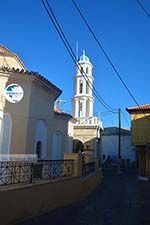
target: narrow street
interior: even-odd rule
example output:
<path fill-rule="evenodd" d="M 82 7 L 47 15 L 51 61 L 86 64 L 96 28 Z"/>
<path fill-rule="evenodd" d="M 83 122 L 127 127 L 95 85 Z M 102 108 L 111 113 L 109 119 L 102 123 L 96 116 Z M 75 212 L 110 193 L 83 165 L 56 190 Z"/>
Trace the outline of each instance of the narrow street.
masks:
<path fill-rule="evenodd" d="M 150 182 L 146 181 L 141 181 L 137 180 L 137 176 L 136 172 L 132 171 L 126 172 L 120 175 L 116 175 L 116 173 L 111 171 L 104 172 L 104 177 L 102 183 L 83 201 L 79 203 L 74 204 L 68 207 L 58 209 L 51 212 L 23 222 L 16 224 L 19 225 L 63 225 L 61 224 L 68 225 L 150 225 Z"/>

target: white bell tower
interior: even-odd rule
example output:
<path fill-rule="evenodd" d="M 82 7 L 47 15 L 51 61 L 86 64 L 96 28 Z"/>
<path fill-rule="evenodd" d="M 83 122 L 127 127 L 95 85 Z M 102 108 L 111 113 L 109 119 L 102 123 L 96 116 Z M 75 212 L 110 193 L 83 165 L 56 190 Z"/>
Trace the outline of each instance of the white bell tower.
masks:
<path fill-rule="evenodd" d="M 73 107 L 73 117 L 76 118 L 82 118 L 87 119 L 93 117 L 93 105 L 94 99 L 92 95 L 93 78 L 92 71 L 93 66 L 92 65 L 89 59 L 85 54 L 85 50 L 83 50 L 83 53 L 78 62 L 78 65 L 79 63 L 81 69 L 78 68 L 78 66 L 76 66 L 76 74 L 74 77 L 74 88 Z M 83 73 L 82 75 L 81 71 L 82 69 Z"/>
<path fill-rule="evenodd" d="M 73 116 L 75 120 L 73 135 L 74 142 L 73 147 L 73 151 L 78 153 L 80 149 L 79 146 L 82 146 L 82 151 L 86 152 L 87 153 L 86 157 L 87 161 L 91 159 L 92 157 L 97 158 L 95 157 L 100 157 L 100 140 L 102 128 L 102 122 L 99 117 L 93 116 L 93 107 L 94 99 L 92 91 L 93 93 L 93 80 L 94 80 L 92 72 L 93 66 L 89 59 L 85 54 L 85 50 L 84 50 L 82 55 L 77 62 L 76 69 L 76 73 L 74 77 L 74 95 L 72 99 L 73 107 Z"/>

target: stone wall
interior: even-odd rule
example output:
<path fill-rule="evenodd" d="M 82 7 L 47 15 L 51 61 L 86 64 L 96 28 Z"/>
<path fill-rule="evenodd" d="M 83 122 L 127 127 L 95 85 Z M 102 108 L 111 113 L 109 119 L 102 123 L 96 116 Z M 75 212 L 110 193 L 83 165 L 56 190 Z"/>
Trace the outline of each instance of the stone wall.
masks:
<path fill-rule="evenodd" d="M 74 175 L 70 178 L 62 178 L 57 180 L 47 181 L 42 181 L 37 183 L 31 184 L 21 185 L 13 185 L 2 187 L 0 187 L 0 197 L 1 201 L 0 210 L 0 224 L 6 225 L 15 223 L 16 221 L 35 216 L 39 214 L 47 212 L 58 207 L 62 207 L 77 201 L 81 200 L 91 192 L 101 181 L 102 174 L 101 173 L 101 169 L 96 166 L 96 172 L 87 177 L 82 178 L 81 169 L 81 157 L 77 154 L 74 155 L 70 153 L 68 157 L 75 160 L 75 165 Z M 64 157 L 67 158 L 67 155 Z"/>

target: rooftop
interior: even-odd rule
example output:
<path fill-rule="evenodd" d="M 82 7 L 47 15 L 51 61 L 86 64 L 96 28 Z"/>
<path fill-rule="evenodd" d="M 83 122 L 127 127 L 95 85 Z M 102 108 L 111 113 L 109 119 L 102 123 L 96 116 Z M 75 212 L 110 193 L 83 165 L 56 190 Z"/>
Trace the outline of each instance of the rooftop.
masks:
<path fill-rule="evenodd" d="M 83 54 L 80 56 L 79 61 L 79 62 L 84 63 L 82 62 L 86 62 L 90 63 L 90 62 L 89 58 L 85 55 L 85 50 L 83 50 Z"/>
<path fill-rule="evenodd" d="M 139 112 L 143 113 L 144 112 L 150 112 L 150 104 L 142 104 L 142 105 L 130 107 L 125 109 L 130 113 Z"/>
<path fill-rule="evenodd" d="M 117 127 L 108 127 L 104 128 L 104 129 L 102 133 L 103 137 L 105 135 L 118 135 L 119 133 L 119 128 Z M 121 128 L 121 135 L 131 135 L 131 131 L 129 129 Z"/>
<path fill-rule="evenodd" d="M 17 54 L 13 52 L 9 49 L 3 45 L 1 43 L 0 46 L 0 56 L 5 57 L 3 58 L 8 57 L 15 58 L 15 59 L 18 63 L 19 64 L 15 64 L 15 68 L 13 64 L 11 65 L 6 66 L 2 64 L 0 66 L 0 72 L 10 73 L 14 73 L 26 75 L 32 76 L 36 78 L 37 78 L 42 81 L 46 84 L 52 87 L 60 94 L 58 94 L 59 96 L 62 92 L 63 91 L 58 88 L 58 87 L 53 84 L 46 78 L 37 72 L 32 71 L 28 71 L 24 66 L 22 61 L 21 60 L 17 55 Z M 21 68 L 20 66 L 21 64 Z"/>
<path fill-rule="evenodd" d="M 5 45 L 0 44 L 0 56 L 5 58 L 6 57 L 10 57 L 15 59 L 21 67 L 22 69 L 26 70 L 26 69 L 23 63 L 16 53 L 12 52 L 11 50 L 4 46 Z"/>
<path fill-rule="evenodd" d="M 10 73 L 17 73 L 26 75 L 31 76 L 37 77 L 38 78 L 46 84 L 51 86 L 56 90 L 59 92 L 59 96 L 62 92 L 62 90 L 61 90 L 46 78 L 42 75 L 37 72 L 31 71 L 20 69 L 11 68 L 5 67 L 0 67 L 0 72 L 4 72 L 8 73 L 12 72 Z"/>

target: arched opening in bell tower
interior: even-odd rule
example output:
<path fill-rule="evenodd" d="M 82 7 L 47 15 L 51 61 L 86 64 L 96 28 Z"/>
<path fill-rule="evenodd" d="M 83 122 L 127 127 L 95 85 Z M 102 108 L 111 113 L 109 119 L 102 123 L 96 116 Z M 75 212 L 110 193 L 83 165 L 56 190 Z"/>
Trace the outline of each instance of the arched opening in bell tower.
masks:
<path fill-rule="evenodd" d="M 89 83 L 90 82 L 86 81 L 86 94 L 89 94 Z"/>
<path fill-rule="evenodd" d="M 86 74 L 89 74 L 89 69 L 90 68 L 86 67 Z"/>
<path fill-rule="evenodd" d="M 80 80 L 79 91 L 80 94 L 84 93 L 83 92 L 83 82 L 84 81 Z"/>

